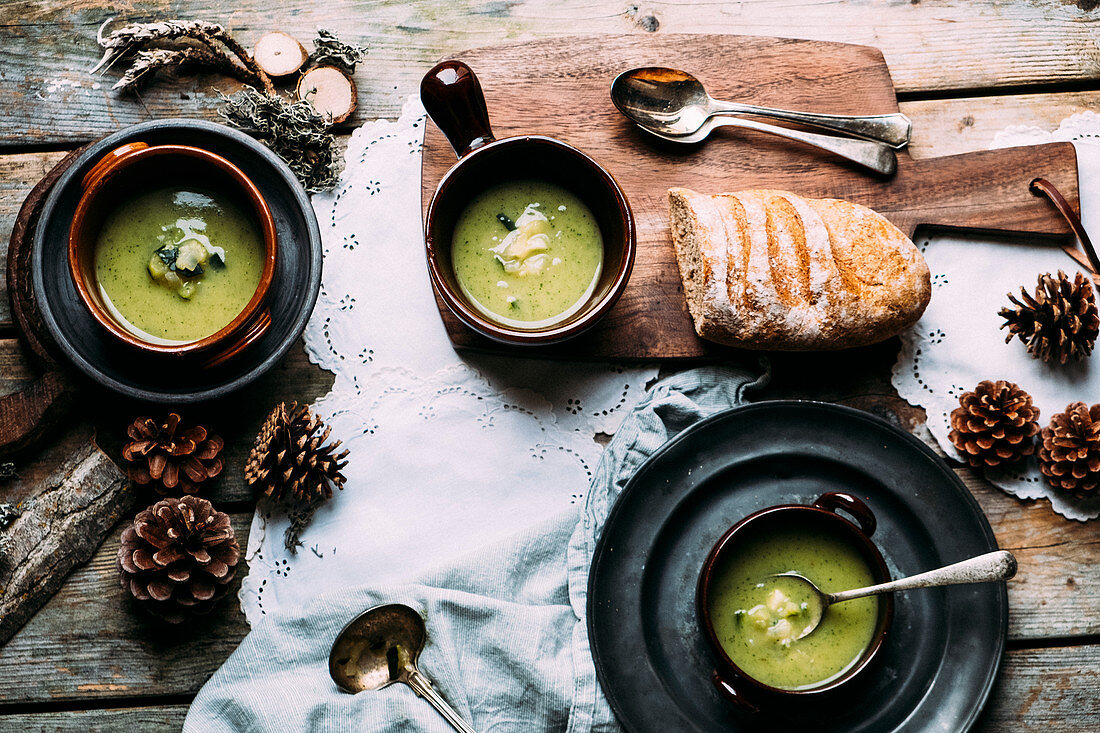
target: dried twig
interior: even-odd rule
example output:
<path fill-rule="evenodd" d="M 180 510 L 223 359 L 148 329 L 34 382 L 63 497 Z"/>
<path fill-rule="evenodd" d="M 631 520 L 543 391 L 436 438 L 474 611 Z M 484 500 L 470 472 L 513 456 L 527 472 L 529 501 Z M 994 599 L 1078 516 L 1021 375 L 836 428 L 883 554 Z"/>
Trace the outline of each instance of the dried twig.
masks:
<path fill-rule="evenodd" d="M 148 51 L 138 51 L 135 55 L 135 61 L 120 79 L 114 84 L 113 89 L 128 89 L 138 87 L 147 82 L 156 71 L 169 66 L 196 66 L 230 76 L 248 84 L 258 84 L 261 80 L 249 70 L 229 61 L 226 57 L 212 53 L 202 48 L 187 48 L 178 50 L 162 49 L 155 49 Z"/>
<path fill-rule="evenodd" d="M 257 83 L 270 93 L 274 93 L 274 88 L 270 79 L 245 50 L 221 25 L 204 21 L 171 20 L 158 22 L 129 24 L 108 34 L 103 34 L 109 20 L 102 25 L 97 33 L 97 41 L 106 50 L 99 63 L 92 69 L 93 73 L 101 69 L 105 69 L 134 49 L 156 41 L 175 41 L 189 39 L 202 43 L 209 49 L 209 53 L 223 58 L 222 71 L 227 74 L 227 66 L 240 64 L 252 74 L 251 83 Z M 148 72 L 140 70 L 136 77 L 144 76 Z M 156 68 L 161 68 L 172 61 L 165 61 Z M 127 87 L 131 84 L 121 84 L 115 88 Z M 241 78 L 239 73 L 233 72 L 234 78 Z"/>

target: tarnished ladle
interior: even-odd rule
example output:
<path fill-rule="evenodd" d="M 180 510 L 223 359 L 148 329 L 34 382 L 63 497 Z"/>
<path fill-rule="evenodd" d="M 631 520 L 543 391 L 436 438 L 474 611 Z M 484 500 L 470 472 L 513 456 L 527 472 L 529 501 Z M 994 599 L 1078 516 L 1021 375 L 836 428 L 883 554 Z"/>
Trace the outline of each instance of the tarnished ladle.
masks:
<path fill-rule="evenodd" d="M 334 641 L 329 658 L 329 672 L 334 682 L 343 690 L 350 693 L 381 689 L 395 682 L 407 684 L 419 695 L 427 699 L 459 733 L 476 733 L 443 698 L 435 691 L 430 682 L 417 668 L 417 661 L 427 637 L 425 625 L 419 614 L 409 606 L 398 604 L 389 604 L 374 607 L 364 612 L 347 624 Z"/>
<path fill-rule="evenodd" d="M 1008 580 L 1016 574 L 1017 562 L 1009 551 L 999 550 L 943 567 L 908 577 L 864 588 L 831 593 L 824 593 L 810 580 L 795 572 L 785 572 L 770 577 L 790 578 L 802 585 L 816 597 L 819 602 L 809 604 L 810 620 L 796 639 L 800 639 L 808 635 L 817 628 L 827 607 L 835 603 L 896 591 L 920 588 Z"/>

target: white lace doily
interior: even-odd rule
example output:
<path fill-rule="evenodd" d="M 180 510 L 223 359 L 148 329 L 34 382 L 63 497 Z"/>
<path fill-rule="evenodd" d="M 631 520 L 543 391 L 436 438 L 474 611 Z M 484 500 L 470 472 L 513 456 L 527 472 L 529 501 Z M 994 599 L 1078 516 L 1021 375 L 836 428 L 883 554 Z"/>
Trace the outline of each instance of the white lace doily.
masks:
<path fill-rule="evenodd" d="M 601 449 L 594 439 L 596 432 L 611 433 L 638 400 L 657 369 L 455 353 L 446 335 L 429 282 L 422 243 L 420 174 L 424 113 L 416 97 L 408 99 L 398 122 L 376 121 L 353 131 L 346 154 L 346 167 L 337 191 L 312 197 L 324 243 L 324 270 L 320 298 L 304 335 L 310 359 L 336 375 L 332 391 L 313 406 L 350 451 L 346 486 L 315 515 L 296 555 L 283 549 L 286 516 L 261 505 L 254 518 L 248 547 L 249 573 L 241 589 L 242 606 L 250 622 L 281 605 L 299 604 L 332 587 L 407 581 L 444 562 L 477 550 L 575 504 L 580 508 Z"/>
<path fill-rule="evenodd" d="M 1039 274 L 1063 270 L 1072 277 L 1081 268 L 1059 248 L 1012 241 L 940 235 L 917 242 L 931 269 L 933 289 L 931 303 L 919 322 L 902 339 L 902 348 L 893 373 L 893 384 L 904 399 L 926 409 L 929 429 L 947 455 L 958 455 L 948 437 L 950 412 L 959 405 L 959 396 L 985 379 L 1013 381 L 1031 394 L 1040 410 L 1040 424 L 1046 427 L 1051 417 L 1076 400 L 1091 404 L 1100 401 L 1100 354 L 1075 365 L 1051 366 L 1031 357 L 1017 338 L 1006 344 L 998 311 L 1008 304 L 1007 293 L 1018 295 L 1021 286 L 1033 293 Z M 1100 216 L 1100 116 L 1087 111 L 1065 120 L 1054 133 L 1031 127 L 1011 127 L 996 135 L 992 148 L 1058 141 L 1073 141 L 1077 151 L 1082 218 L 1088 231 L 1098 233 L 1094 223 Z M 1048 499 L 1054 511 L 1070 519 L 1085 520 L 1100 517 L 1100 496 L 1083 501 L 1048 487 L 1033 456 L 1015 471 L 986 471 L 986 479 L 1020 499 Z"/>

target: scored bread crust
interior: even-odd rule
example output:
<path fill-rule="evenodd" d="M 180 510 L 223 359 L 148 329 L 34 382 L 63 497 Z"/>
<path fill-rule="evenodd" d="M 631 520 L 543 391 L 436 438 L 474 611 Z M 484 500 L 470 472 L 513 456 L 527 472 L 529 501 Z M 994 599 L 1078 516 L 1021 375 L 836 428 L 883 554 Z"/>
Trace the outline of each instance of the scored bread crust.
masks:
<path fill-rule="evenodd" d="M 877 342 L 901 332 L 919 319 L 931 297 L 929 267 L 912 242 L 883 216 L 864 206 L 837 199 L 807 199 L 785 191 L 762 189 L 706 196 L 686 188 L 669 189 L 671 231 L 688 307 L 699 337 L 742 348 L 794 351 L 843 349 Z"/>

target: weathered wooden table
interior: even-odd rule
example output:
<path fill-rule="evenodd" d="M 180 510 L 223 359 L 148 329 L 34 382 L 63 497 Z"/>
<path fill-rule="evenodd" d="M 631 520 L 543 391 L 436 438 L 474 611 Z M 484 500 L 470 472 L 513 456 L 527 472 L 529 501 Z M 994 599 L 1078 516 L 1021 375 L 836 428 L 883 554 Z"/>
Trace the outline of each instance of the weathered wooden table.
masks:
<path fill-rule="evenodd" d="M 884 51 L 905 113 L 914 119 L 913 155 L 936 156 L 985 148 L 996 132 L 1013 123 L 1051 128 L 1075 111 L 1100 110 L 1099 3 L 1094 0 L 917 0 L 688 2 L 630 2 L 615 0 L 430 0 L 210 2 L 206 0 L 7 0 L 0 9 L 0 262 L 18 206 L 32 185 L 70 148 L 134 122 L 164 116 L 215 116 L 216 89 L 230 91 L 234 84 L 206 76 L 164 83 L 135 99 L 110 93 L 110 80 L 87 74 L 97 58 L 96 27 L 112 14 L 127 19 L 197 18 L 222 22 L 247 45 L 268 30 L 283 29 L 307 40 L 319 26 L 371 47 L 358 75 L 360 107 L 350 125 L 378 117 L 393 117 L 433 60 L 448 52 L 487 44 L 580 33 L 726 32 L 846 41 L 877 46 Z M 249 630 L 234 600 L 227 601 L 210 617 L 177 632 L 150 622 L 129 604 L 116 580 L 115 558 L 120 529 L 116 528 L 90 562 L 73 573 L 53 599 L 0 651 L 0 730 L 179 729 L 191 698 Z M 1009 584 L 1010 616 L 1008 651 L 1001 675 L 977 729 L 984 731 L 1096 731 L 1100 723 L 1100 548 L 1096 523 L 1069 522 L 1052 513 L 1046 503 L 1020 503 L 962 468 L 958 471 L 985 511 L 1001 545 L 1017 554 L 1022 572 Z M 818 357 L 809 377 L 800 358 L 778 358 L 769 396 L 824 399 L 868 410 L 927 438 L 922 412 L 901 401 L 888 382 L 897 342 L 851 353 Z M 243 545 L 253 506 L 241 479 L 244 456 L 266 410 L 277 399 L 311 400 L 326 392 L 332 380 L 296 349 L 279 367 L 251 388 L 205 415 L 227 439 L 228 469 L 211 498 L 232 517 Z M 131 407 L 87 391 L 67 425 L 38 453 L 20 461 L 18 481 L 0 485 L 0 498 L 48 479 L 59 457 L 97 431 L 107 452 L 118 450 L 118 437 L 133 414 Z M 34 376 L 16 338 L 5 293 L 0 295 L 0 394 L 16 390 Z"/>

